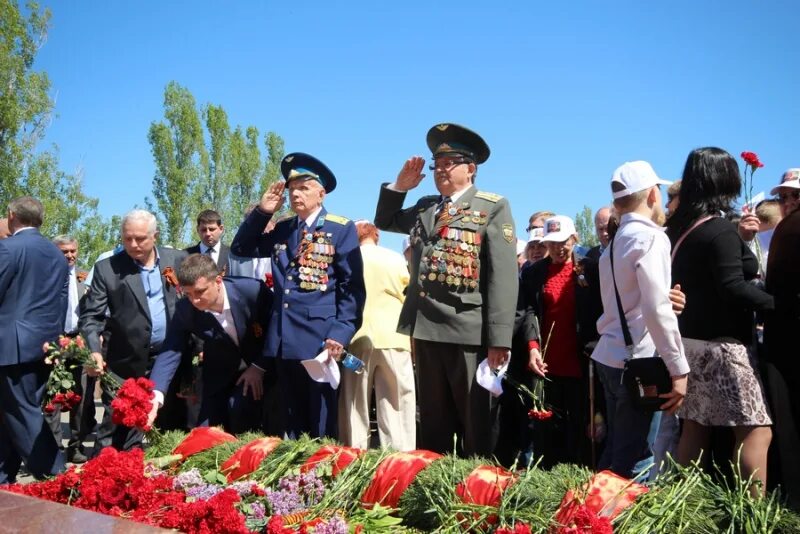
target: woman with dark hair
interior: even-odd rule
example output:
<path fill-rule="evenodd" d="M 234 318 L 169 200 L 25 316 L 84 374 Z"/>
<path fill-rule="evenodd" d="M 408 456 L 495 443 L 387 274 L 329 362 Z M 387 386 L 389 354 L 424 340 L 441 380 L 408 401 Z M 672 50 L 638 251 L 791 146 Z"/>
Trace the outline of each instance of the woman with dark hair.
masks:
<path fill-rule="evenodd" d="M 757 259 L 738 235 L 736 226 L 720 215 L 732 212 L 732 203 L 740 195 L 741 183 L 738 165 L 730 154 L 719 148 L 708 147 L 694 150 L 689 155 L 683 172 L 678 206 L 667 222 L 667 233 L 672 243 L 672 279 L 686 295 L 686 305 L 678 320 L 687 358 L 691 368 L 685 401 L 679 413 L 684 422 L 678 449 L 678 461 L 685 465 L 697 459 L 708 446 L 711 427 L 731 427 L 735 437 L 735 452 L 741 448 L 740 466 L 744 478 L 751 477 L 762 484 L 760 488 L 752 488 L 753 493 L 761 494 L 766 487 L 767 453 L 771 439 L 770 419 L 752 348 L 754 339 L 754 311 L 772 309 L 773 297 L 749 283 L 758 273 Z"/>

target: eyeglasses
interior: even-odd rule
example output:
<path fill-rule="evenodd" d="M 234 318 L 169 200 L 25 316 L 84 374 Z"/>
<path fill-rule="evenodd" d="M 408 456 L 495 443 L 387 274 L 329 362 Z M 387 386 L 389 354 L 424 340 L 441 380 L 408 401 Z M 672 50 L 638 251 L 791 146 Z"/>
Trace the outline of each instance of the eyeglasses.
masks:
<path fill-rule="evenodd" d="M 533 225 L 529 225 L 526 229 L 526 230 L 524 231 L 529 232 L 534 229 L 542 229 L 545 227 L 543 226 Z"/>
<path fill-rule="evenodd" d="M 449 171 L 453 168 L 459 165 L 466 163 L 470 163 L 470 161 L 466 159 L 454 159 L 452 160 L 444 160 L 436 161 L 428 166 L 429 170 L 434 171 L 438 169 L 444 171 Z"/>
<path fill-rule="evenodd" d="M 800 191 L 793 191 L 789 193 L 779 194 L 778 197 L 778 202 L 782 204 L 793 200 L 796 201 L 800 199 Z"/>

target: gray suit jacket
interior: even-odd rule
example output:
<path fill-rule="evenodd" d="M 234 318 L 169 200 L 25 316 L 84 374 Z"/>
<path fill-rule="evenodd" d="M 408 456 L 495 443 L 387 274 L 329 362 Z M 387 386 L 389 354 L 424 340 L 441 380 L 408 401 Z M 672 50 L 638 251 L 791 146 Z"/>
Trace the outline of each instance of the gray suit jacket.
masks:
<path fill-rule="evenodd" d="M 91 286 L 81 309 L 79 329 L 93 352 L 101 352 L 100 335 L 104 332 L 108 337 L 106 359 L 111 370 L 122 378 L 145 376 L 148 369 L 151 356 L 150 341 L 152 326 L 147 300 L 139 269 L 130 256 L 125 251 L 96 263 Z M 185 251 L 158 247 L 159 267 L 162 272 L 168 267 L 176 269 L 187 255 Z M 177 295 L 176 290 L 162 277 L 165 299 L 167 326 L 174 312 Z"/>

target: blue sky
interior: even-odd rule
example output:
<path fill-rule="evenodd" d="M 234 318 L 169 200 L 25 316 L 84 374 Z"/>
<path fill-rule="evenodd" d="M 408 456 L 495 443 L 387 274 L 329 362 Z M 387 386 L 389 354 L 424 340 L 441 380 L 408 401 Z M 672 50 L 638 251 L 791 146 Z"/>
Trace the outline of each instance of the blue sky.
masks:
<path fill-rule="evenodd" d="M 766 166 L 755 174 L 756 191 L 772 188 L 785 168 L 800 165 L 800 48 L 797 44 L 800 10 L 794 1 L 558 2 L 246 2 L 170 1 L 120 2 L 63 0 L 42 2 L 53 11 L 53 26 L 34 66 L 50 73 L 58 112 L 44 142 L 59 146 L 63 170 L 83 169 L 86 192 L 99 198 L 103 215 L 122 214 L 150 193 L 154 168 L 147 137 L 148 124 L 163 117 L 163 89 L 172 79 L 189 88 L 199 103 L 222 104 L 232 124 L 256 125 L 263 134 L 272 129 L 284 137 L 287 151 L 308 151 L 326 162 L 338 177 L 339 188 L 326 199 L 328 210 L 353 218 L 372 218 L 381 181 L 392 181 L 407 156 L 428 154 L 424 134 L 436 122 L 458 122 L 480 132 L 493 152 L 478 174 L 478 187 L 509 197 L 520 237 L 531 212 L 546 209 L 572 216 L 586 204 L 595 209 L 609 201 L 608 181 L 614 168 L 626 160 L 647 159 L 664 179 L 678 178 L 689 150 L 699 146 L 717 145 L 738 156 L 743 149 L 757 152 Z M 408 200 L 435 191 L 429 176 Z M 386 236 L 384 244 L 397 248 L 401 238 Z"/>

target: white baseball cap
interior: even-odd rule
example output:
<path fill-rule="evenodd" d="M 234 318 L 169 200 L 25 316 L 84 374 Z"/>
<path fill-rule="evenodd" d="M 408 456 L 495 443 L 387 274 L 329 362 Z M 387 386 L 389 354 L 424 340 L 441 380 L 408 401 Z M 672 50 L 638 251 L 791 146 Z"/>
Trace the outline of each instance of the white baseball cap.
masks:
<path fill-rule="evenodd" d="M 658 185 L 670 185 L 672 182 L 660 179 L 657 175 L 652 167 L 647 161 L 641 161 L 626 162 L 615 170 L 612 176 L 612 184 L 616 182 L 622 185 L 623 189 L 616 191 L 612 189 L 612 193 L 614 200 L 620 198 L 648 189 L 653 186 Z"/>
<path fill-rule="evenodd" d="M 519 257 L 519 255 L 524 253 L 527 245 L 527 242 L 521 239 L 517 239 L 516 248 L 516 253 Z"/>
<path fill-rule="evenodd" d="M 800 168 L 790 168 L 782 174 L 781 182 L 778 186 L 774 187 L 770 192 L 771 195 L 776 195 L 781 188 L 794 189 L 800 189 Z"/>
<path fill-rule="evenodd" d="M 546 219 L 544 226 L 544 236 L 542 241 L 547 242 L 563 242 L 568 240 L 572 236 L 577 234 L 573 220 L 570 217 L 559 215 Z"/>
<path fill-rule="evenodd" d="M 529 235 L 529 242 L 537 242 L 537 243 L 542 241 L 544 236 L 544 227 L 535 227 L 530 230 Z"/>

